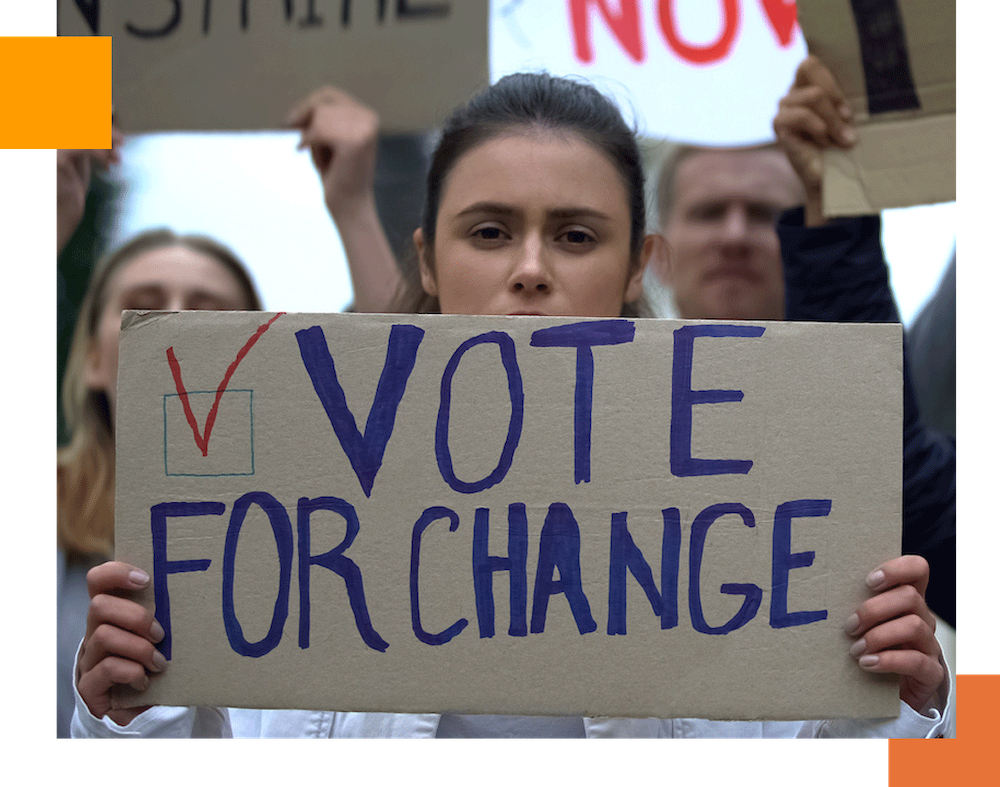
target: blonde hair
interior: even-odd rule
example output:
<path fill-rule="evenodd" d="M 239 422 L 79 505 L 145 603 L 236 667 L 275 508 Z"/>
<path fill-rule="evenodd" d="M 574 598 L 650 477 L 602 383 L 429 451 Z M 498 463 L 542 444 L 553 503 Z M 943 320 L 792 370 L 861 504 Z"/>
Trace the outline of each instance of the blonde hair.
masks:
<path fill-rule="evenodd" d="M 84 297 L 72 339 L 63 381 L 63 408 L 67 429 L 71 437 L 68 444 L 57 451 L 57 545 L 68 554 L 112 556 L 114 541 L 114 506 L 115 452 L 113 426 L 106 393 L 88 387 L 85 378 L 86 363 L 105 303 L 107 285 L 115 271 L 140 254 L 162 248 L 178 246 L 202 253 L 218 261 L 235 275 L 243 289 L 248 309 L 261 310 L 262 304 L 254 283 L 242 262 L 228 248 L 209 238 L 198 235 L 180 235 L 168 229 L 156 229 L 141 233 L 99 261 Z"/>

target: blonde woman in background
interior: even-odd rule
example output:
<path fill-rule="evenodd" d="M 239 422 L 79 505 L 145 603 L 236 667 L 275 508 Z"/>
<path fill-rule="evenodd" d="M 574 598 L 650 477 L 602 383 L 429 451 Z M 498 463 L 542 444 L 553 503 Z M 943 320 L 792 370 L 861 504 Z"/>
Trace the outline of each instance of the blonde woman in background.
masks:
<path fill-rule="evenodd" d="M 240 260 L 226 247 L 208 238 L 160 229 L 141 233 L 100 262 L 85 296 L 73 338 L 63 384 L 63 408 L 71 441 L 57 453 L 57 610 L 58 618 L 57 687 L 58 736 L 67 738 L 73 709 L 72 666 L 77 647 L 84 636 L 89 599 L 86 588 L 86 571 L 113 556 L 115 456 L 114 421 L 120 316 L 124 309 L 172 310 L 204 309 L 223 310 L 260 310 L 262 304 L 251 277 Z"/>

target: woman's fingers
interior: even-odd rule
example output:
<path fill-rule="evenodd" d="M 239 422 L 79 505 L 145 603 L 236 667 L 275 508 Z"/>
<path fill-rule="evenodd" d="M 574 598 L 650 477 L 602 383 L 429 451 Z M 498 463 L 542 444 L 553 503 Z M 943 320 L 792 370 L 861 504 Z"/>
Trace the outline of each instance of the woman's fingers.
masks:
<path fill-rule="evenodd" d="M 933 629 L 923 618 L 916 614 L 910 614 L 879 625 L 867 631 L 855 643 L 850 650 L 851 655 L 859 659 L 864 655 L 878 654 L 883 651 L 905 649 L 913 649 L 936 656 L 940 651 Z"/>
<path fill-rule="evenodd" d="M 162 628 L 143 607 L 133 602 L 115 597 L 103 595 L 92 600 L 88 617 L 88 632 L 79 661 L 81 671 L 86 671 L 96 666 L 103 658 L 112 655 L 128 658 L 155 672 L 161 671 L 166 663 L 162 654 L 156 649 L 155 644 L 163 639 L 164 633 Z"/>
<path fill-rule="evenodd" d="M 925 595 L 929 577 L 929 565 L 925 558 L 917 555 L 904 555 L 886 562 L 876 569 L 868 576 L 866 583 L 872 590 L 878 592 L 886 588 L 906 584 L 913 585 L 918 591 L 921 596 Z"/>
<path fill-rule="evenodd" d="M 380 120 L 377 113 L 348 94 L 331 86 L 325 86 L 315 91 L 293 107 L 286 118 L 286 124 L 301 131 L 298 150 L 309 149 L 313 163 L 323 182 L 325 202 L 332 215 L 336 216 L 355 205 L 362 204 L 371 193 Z"/>
<path fill-rule="evenodd" d="M 913 585 L 902 585 L 889 589 L 874 596 L 863 602 L 845 624 L 845 629 L 851 636 L 860 636 L 872 628 L 889 620 L 911 614 L 915 614 L 922 618 L 932 631 L 936 625 L 933 615 L 927 607 L 923 597 Z"/>
<path fill-rule="evenodd" d="M 863 655 L 859 659 L 859 666 L 869 672 L 898 674 L 900 678 L 900 698 L 919 713 L 935 695 L 945 678 L 945 669 L 941 661 L 940 656 L 913 649 L 891 649 Z"/>
<path fill-rule="evenodd" d="M 93 714 L 99 718 L 113 709 L 113 689 L 115 685 L 129 685 L 141 691 L 148 685 L 148 673 L 161 672 L 166 666 L 166 660 L 154 645 L 165 637 L 163 629 L 148 610 L 126 596 L 149 585 L 149 577 L 145 572 L 125 563 L 113 561 L 96 567 L 89 572 L 87 579 L 91 602 L 88 610 L 87 631 L 79 654 L 77 686 L 81 696 Z"/>
<path fill-rule="evenodd" d="M 144 589 L 149 583 L 149 576 L 142 570 L 123 562 L 117 561 L 110 561 L 94 567 L 87 574 L 88 591 L 91 598 L 98 594 L 119 591 L 134 591 Z"/>
<path fill-rule="evenodd" d="M 333 105 L 346 102 L 354 103 L 354 99 L 348 94 L 330 85 L 326 85 L 315 90 L 292 107 L 286 116 L 285 121 L 287 126 L 295 128 L 302 127 L 308 124 L 313 112 L 322 105 Z"/>
<path fill-rule="evenodd" d="M 858 638 L 850 650 L 850 655 L 856 658 L 863 669 L 873 672 L 898 674 L 901 678 L 900 697 L 919 712 L 935 694 L 945 678 L 940 646 L 935 636 L 936 620 L 927 606 L 924 596 L 929 576 L 927 560 L 919 556 L 907 555 L 888 561 L 869 574 L 866 583 L 875 594 L 860 605 L 844 625 L 847 633 Z"/>

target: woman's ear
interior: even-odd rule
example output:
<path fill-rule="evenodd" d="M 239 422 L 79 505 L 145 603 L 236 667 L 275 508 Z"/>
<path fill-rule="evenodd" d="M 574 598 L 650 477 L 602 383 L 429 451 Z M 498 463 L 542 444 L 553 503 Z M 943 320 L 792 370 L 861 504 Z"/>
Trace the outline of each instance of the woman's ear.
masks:
<path fill-rule="evenodd" d="M 660 234 L 647 234 L 644 239 L 640 252 L 638 264 L 630 273 L 626 288 L 624 302 L 631 303 L 635 301 L 642 295 L 644 274 L 646 267 L 653 259 L 658 257 L 662 254 L 665 258 L 668 253 L 665 240 Z"/>
<path fill-rule="evenodd" d="M 435 297 L 438 295 L 437 288 L 432 265 L 430 260 L 431 254 L 425 243 L 422 228 L 417 228 L 414 232 L 414 244 L 417 250 L 420 272 L 421 284 L 424 291 L 430 296 Z"/>

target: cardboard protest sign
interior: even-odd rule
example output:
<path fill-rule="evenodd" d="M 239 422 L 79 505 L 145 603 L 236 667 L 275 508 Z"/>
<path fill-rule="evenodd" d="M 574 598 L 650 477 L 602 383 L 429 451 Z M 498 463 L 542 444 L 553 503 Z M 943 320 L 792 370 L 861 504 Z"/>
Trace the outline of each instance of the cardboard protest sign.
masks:
<path fill-rule="evenodd" d="M 58 30 L 60 35 L 111 35 L 113 40 L 113 99 L 130 132 L 278 129 L 293 104 L 326 83 L 342 88 L 379 112 L 385 132 L 423 130 L 438 125 L 450 110 L 488 82 L 488 42 L 487 5 L 479 2 L 320 2 L 316 0 L 213 3 L 209 0 L 59 0 Z"/>
<path fill-rule="evenodd" d="M 544 69 L 559 75 L 581 75 L 614 97 L 626 113 L 633 112 L 641 135 L 695 144 L 720 145 L 749 145 L 774 141 L 772 122 L 778 103 L 792 81 L 797 66 L 807 52 L 798 24 L 794 0 L 726 0 L 722 2 L 658 2 L 654 0 L 565 0 L 495 0 L 491 4 L 490 33 L 490 79 L 517 71 Z"/>
<path fill-rule="evenodd" d="M 901 447 L 901 328 L 897 325 L 704 323 L 661 320 L 189 312 L 176 314 L 127 312 L 122 323 L 117 421 L 116 557 L 148 570 L 154 585 L 142 598 L 168 633 L 160 647 L 170 666 L 127 702 L 374 711 L 784 719 L 896 715 L 898 680 L 863 673 L 849 654 L 842 623 L 865 597 L 866 573 L 900 551 Z"/>
<path fill-rule="evenodd" d="M 850 99 L 860 139 L 851 151 L 831 150 L 825 154 L 823 192 L 824 212 L 830 216 L 871 214 L 884 209 L 956 200 L 956 5 L 952 0 L 798 0 L 799 19 L 811 53 L 816 54 L 831 70 Z"/>

